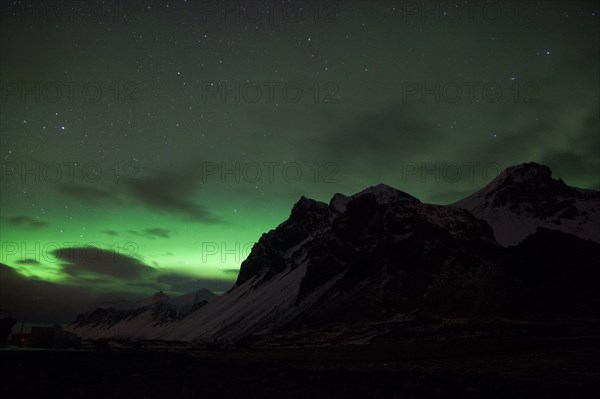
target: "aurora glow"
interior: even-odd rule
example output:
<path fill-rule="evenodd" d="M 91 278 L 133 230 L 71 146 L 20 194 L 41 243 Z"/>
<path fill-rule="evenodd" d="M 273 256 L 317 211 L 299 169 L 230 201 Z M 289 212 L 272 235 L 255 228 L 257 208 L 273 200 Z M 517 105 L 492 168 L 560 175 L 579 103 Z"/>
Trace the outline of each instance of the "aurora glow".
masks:
<path fill-rule="evenodd" d="M 100 299 L 147 296 L 160 289 L 174 295 L 205 287 L 221 293 L 229 288 L 252 243 L 287 218 L 292 206 L 301 195 L 327 201 L 337 192 L 351 194 L 379 182 L 405 190 L 425 202 L 450 203 L 478 189 L 508 165 L 531 161 L 545 164 L 570 185 L 598 189 L 600 185 L 598 10 L 595 2 L 532 2 L 515 21 L 515 2 L 496 2 L 507 17 L 492 21 L 464 18 L 454 22 L 406 14 L 405 2 L 328 2 L 328 20 L 308 17 L 301 23 L 280 18 L 254 23 L 243 19 L 224 22 L 199 9 L 210 2 L 123 2 L 134 21 L 113 20 L 113 2 L 94 2 L 108 19 L 91 22 L 84 18 L 49 20 L 3 4 L 1 35 L 1 132 L 2 182 L 0 235 L 2 243 L 3 291 L 11 292 L 0 307 L 12 306 L 28 318 L 27 309 L 45 303 L 62 303 L 52 296 L 64 291 L 74 309 L 52 316 L 65 318 Z M 55 257 L 55 249 L 89 245 L 130 257 L 149 269 L 138 275 L 99 270 L 76 271 L 79 263 Z M 48 282 L 53 288 L 19 306 L 19 292 L 34 292 Z M 497 102 L 483 88 L 491 84 L 504 93 Z M 258 85 L 264 93 L 257 102 L 250 101 Z M 221 97 L 224 81 L 233 92 Z M 457 86 L 463 91 L 455 102 Z M 53 100 L 58 86 L 63 92 Z M 467 88 L 474 88 L 472 100 Z"/>

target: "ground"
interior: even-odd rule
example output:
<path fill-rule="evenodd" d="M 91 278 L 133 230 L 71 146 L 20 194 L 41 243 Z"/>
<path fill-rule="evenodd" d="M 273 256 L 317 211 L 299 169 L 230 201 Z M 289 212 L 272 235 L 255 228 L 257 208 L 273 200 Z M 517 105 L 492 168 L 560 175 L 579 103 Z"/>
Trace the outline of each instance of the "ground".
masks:
<path fill-rule="evenodd" d="M 147 345 L 136 351 L 131 349 L 97 351 L 90 348 L 81 350 L 19 350 L 6 348 L 0 352 L 2 359 L 1 397 L 164 398 L 406 398 L 593 398 L 600 392 L 600 343 L 595 324 L 590 328 L 580 326 L 544 331 L 527 329 L 527 333 L 462 334 L 458 336 L 445 332 L 441 340 L 439 334 L 433 337 L 401 339 L 393 332 L 369 345 L 349 345 L 334 347 L 278 347 L 273 344 L 281 339 L 250 348 L 198 347 L 158 344 Z"/>

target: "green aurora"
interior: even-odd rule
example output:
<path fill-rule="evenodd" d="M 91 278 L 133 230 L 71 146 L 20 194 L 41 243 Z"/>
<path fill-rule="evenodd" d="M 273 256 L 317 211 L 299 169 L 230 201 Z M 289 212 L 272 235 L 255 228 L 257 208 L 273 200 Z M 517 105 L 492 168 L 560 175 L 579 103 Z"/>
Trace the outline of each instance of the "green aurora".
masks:
<path fill-rule="evenodd" d="M 83 20 L 52 22 L 14 15 L 14 9 L 4 8 L 0 42 L 2 95 L 0 120 L 2 169 L 1 222 L 3 289 L 28 292 L 29 283 L 46 283 L 92 297 L 80 307 L 99 299 L 146 296 L 160 289 L 174 295 L 205 287 L 221 293 L 229 289 L 253 243 L 288 217 L 292 206 L 302 195 L 327 202 L 336 193 L 353 194 L 372 184 L 385 183 L 405 191 L 428 203 L 451 203 L 482 187 L 507 166 L 532 161 L 546 164 L 569 185 L 600 189 L 599 42 L 598 7 L 594 2 L 540 2 L 531 21 L 404 21 L 392 2 L 337 2 L 335 20 L 292 23 L 283 19 L 262 23 L 205 21 L 189 8 L 200 2 L 137 3 L 132 23 L 93 23 Z M 499 101 L 490 101 L 481 88 L 492 82 L 504 92 Z M 423 84 L 430 90 L 438 85 L 449 90 L 439 98 L 422 95 Z M 218 85 L 239 83 L 239 92 L 221 97 Z M 280 88 L 288 83 L 303 93 L 295 102 Z M 247 99 L 258 84 L 265 94 L 256 103 Z M 513 13 L 516 2 L 499 2 L 506 13 Z M 457 86 L 464 92 L 456 102 L 447 100 Z M 86 85 L 103 90 L 96 98 L 83 90 Z M 471 83 L 477 84 L 472 102 L 465 93 Z M 53 102 L 53 85 L 61 86 L 63 94 Z M 66 87 L 75 83 L 73 99 L 66 95 Z M 275 83 L 272 102 L 264 92 Z M 80 254 L 87 245 L 103 250 Z M 40 300 L 54 300 L 49 293 Z"/>

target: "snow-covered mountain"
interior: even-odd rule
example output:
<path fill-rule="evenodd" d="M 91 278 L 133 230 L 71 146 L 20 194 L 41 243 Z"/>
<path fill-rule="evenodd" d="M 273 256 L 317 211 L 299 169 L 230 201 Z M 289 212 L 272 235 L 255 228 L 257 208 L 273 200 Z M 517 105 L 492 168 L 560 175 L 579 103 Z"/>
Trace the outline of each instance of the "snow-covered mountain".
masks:
<path fill-rule="evenodd" d="M 215 299 L 217 295 L 206 289 L 185 294 L 177 297 L 171 298 L 161 291 L 149 297 L 136 301 L 118 301 L 101 304 L 99 308 L 79 315 L 76 320 L 68 329 L 85 338 L 99 338 L 117 336 L 143 336 L 157 328 L 164 326 L 184 317 Z"/>
<path fill-rule="evenodd" d="M 358 326 L 409 317 L 458 318 L 513 317 L 600 317 L 600 244 L 579 238 L 593 236 L 593 220 L 599 209 L 596 205 L 597 193 L 572 188 L 550 178 L 548 169 L 532 163 L 509 169 L 473 198 L 488 198 L 487 207 L 503 207 L 518 215 L 526 214 L 536 220 L 552 215 L 560 221 L 582 218 L 576 235 L 557 230 L 555 222 L 548 228 L 536 226 L 532 235 L 524 234 L 518 245 L 507 247 L 498 244 L 497 237 L 505 237 L 484 220 L 465 209 L 471 196 L 457 207 L 425 204 L 408 194 L 385 185 L 372 186 L 352 196 L 336 194 L 328 204 L 303 197 L 294 205 L 289 218 L 272 231 L 262 235 L 241 267 L 236 283 L 230 291 L 181 317 L 171 317 L 161 305 L 151 305 L 138 313 L 110 321 L 111 328 L 100 328 L 102 336 L 192 341 L 236 341 L 249 335 L 340 326 L 346 331 Z"/>
<path fill-rule="evenodd" d="M 461 209 L 425 204 L 405 193 L 384 185 L 377 185 L 350 197 L 338 194 L 327 204 L 302 197 L 294 206 L 289 219 L 272 231 L 262 236 L 241 268 L 236 284 L 229 293 L 205 308 L 201 309 L 175 325 L 169 326 L 164 338 L 183 340 L 215 338 L 225 340 L 234 340 L 248 334 L 267 332 L 292 323 L 296 323 L 315 308 L 329 308 L 335 316 L 327 320 L 347 321 L 355 317 L 379 318 L 414 309 L 410 302 L 430 283 L 427 268 L 439 268 L 454 261 L 436 255 L 432 248 L 439 246 L 457 257 L 470 255 L 463 248 L 473 246 L 491 249 L 496 247 L 491 230 L 487 224 Z"/>
<path fill-rule="evenodd" d="M 515 245 L 541 227 L 564 232 L 600 243 L 600 192 L 570 187 L 560 179 L 556 180 L 552 178 L 550 169 L 546 166 L 533 163 L 527 163 L 508 168 L 481 190 L 457 202 L 453 206 L 469 210 L 473 214 L 489 223 L 493 229 L 496 240 L 503 246 Z"/>

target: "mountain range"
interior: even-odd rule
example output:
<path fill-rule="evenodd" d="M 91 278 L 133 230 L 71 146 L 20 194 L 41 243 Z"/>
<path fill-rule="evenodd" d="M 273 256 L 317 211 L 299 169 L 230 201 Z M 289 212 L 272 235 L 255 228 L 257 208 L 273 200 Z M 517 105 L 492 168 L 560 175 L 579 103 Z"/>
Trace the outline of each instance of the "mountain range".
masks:
<path fill-rule="evenodd" d="M 70 329 L 85 337 L 109 337 L 157 339 L 184 341 L 236 341 L 251 335 L 321 329 L 357 330 L 399 320 L 432 319 L 486 319 L 501 318 L 518 320 L 576 318 L 598 318 L 600 312 L 600 192 L 569 187 L 561 180 L 555 180 L 546 166 L 530 163 L 508 168 L 481 190 L 456 203 L 444 206 L 423 203 L 409 194 L 382 184 L 370 187 L 352 196 L 335 194 L 328 204 L 303 197 L 293 206 L 289 219 L 261 237 L 243 263 L 234 286 L 226 293 L 214 299 L 208 296 L 188 302 L 184 312 L 168 300 L 146 300 L 140 305 L 113 305 L 80 315 Z"/>
<path fill-rule="evenodd" d="M 75 322 L 69 327 L 85 338 L 96 338 L 110 336 L 144 336 L 147 332 L 151 333 L 154 329 L 181 319 L 215 299 L 217 295 L 206 289 L 197 291 L 171 298 L 161 291 L 148 298 L 137 301 L 115 301 L 102 304 L 95 310 L 78 315 Z"/>

